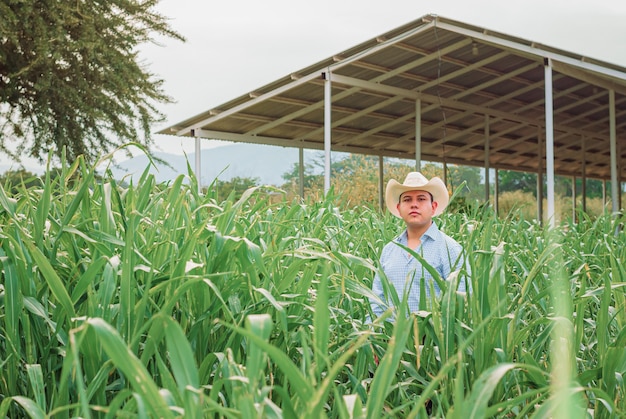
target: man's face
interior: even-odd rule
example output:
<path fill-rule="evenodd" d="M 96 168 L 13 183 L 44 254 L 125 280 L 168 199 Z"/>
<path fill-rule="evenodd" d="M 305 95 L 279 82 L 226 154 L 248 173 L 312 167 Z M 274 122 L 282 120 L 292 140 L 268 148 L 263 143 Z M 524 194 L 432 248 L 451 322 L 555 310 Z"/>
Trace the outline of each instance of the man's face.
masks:
<path fill-rule="evenodd" d="M 430 193 L 426 191 L 415 190 L 417 191 L 409 191 L 405 192 L 400 196 L 400 200 L 397 206 L 398 212 L 407 225 L 408 226 L 423 226 L 430 225 L 434 213 L 437 207 L 437 202 L 434 202 Z"/>

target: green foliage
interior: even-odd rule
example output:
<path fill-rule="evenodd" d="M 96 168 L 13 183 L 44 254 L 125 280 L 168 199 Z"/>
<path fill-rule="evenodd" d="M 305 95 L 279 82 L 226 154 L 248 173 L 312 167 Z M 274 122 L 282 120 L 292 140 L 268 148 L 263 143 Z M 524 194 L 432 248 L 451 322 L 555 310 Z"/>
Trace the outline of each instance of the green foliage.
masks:
<path fill-rule="evenodd" d="M 246 190 L 259 185 L 261 179 L 257 178 L 249 178 L 235 177 L 227 181 L 216 179 L 209 188 L 212 190 L 213 196 L 218 197 L 229 198 L 236 200 L 240 198 Z"/>
<path fill-rule="evenodd" d="M 305 163 L 303 170 L 303 186 L 305 190 L 310 190 L 320 184 L 321 176 L 312 174 L 316 167 L 321 164 L 319 160 L 317 160 L 312 163 Z M 295 191 L 300 181 L 299 167 L 300 167 L 299 163 L 294 163 L 290 171 L 283 174 L 282 178 L 286 183 L 282 186 L 287 188 L 291 187 Z"/>
<path fill-rule="evenodd" d="M 338 192 L 337 197 L 339 206 L 346 207 L 365 205 L 373 207 L 380 207 L 379 178 L 379 157 L 356 154 L 347 154 L 331 163 L 331 187 Z M 466 210 L 468 206 L 484 201 L 484 186 L 481 186 L 481 178 L 480 169 L 475 167 L 448 165 L 448 179 L 451 191 L 460 199 L 456 206 L 461 210 Z M 324 179 L 322 174 L 313 175 L 315 167 L 323 167 L 322 157 L 304 167 L 304 186 L 305 196 L 314 199 L 322 199 Z M 385 159 L 383 186 L 390 179 L 403 180 L 408 172 L 415 170 L 414 166 L 408 160 L 390 159 Z M 299 188 L 299 173 L 298 164 L 294 164 L 293 169 L 289 172 L 284 174 L 283 178 L 286 182 L 283 186 L 289 196 L 297 196 Z M 420 170 L 429 178 L 435 176 L 444 177 L 443 166 L 431 163 L 425 163 Z M 456 191 L 456 187 L 462 187 L 460 191 Z"/>
<path fill-rule="evenodd" d="M 42 182 L 39 177 L 31 172 L 24 169 L 20 169 L 16 170 L 10 170 L 0 175 L 0 184 L 2 184 L 5 190 L 14 195 L 21 189 L 28 189 L 42 186 Z"/>
<path fill-rule="evenodd" d="M 514 191 L 527 192 L 532 193 L 535 197 L 537 194 L 537 177 L 536 173 L 507 170 L 499 170 L 498 173 L 499 190 L 502 192 Z"/>
<path fill-rule="evenodd" d="M 483 169 L 476 167 L 457 165 L 447 165 L 448 174 L 447 179 L 451 192 L 458 194 L 458 198 L 464 202 L 458 204 L 464 207 L 476 203 L 482 203 L 485 199 L 485 188 L 482 176 Z"/>
<path fill-rule="evenodd" d="M 17 158 L 24 154 L 41 159 L 51 150 L 60 158 L 64 147 L 71 162 L 81 154 L 90 159 L 119 145 L 131 141 L 149 144 L 151 123 L 163 119 L 154 104 L 170 100 L 161 89 L 162 81 L 157 79 L 138 61 L 137 46 L 150 40 L 152 35 L 161 35 L 183 40 L 182 37 L 169 28 L 165 17 L 153 11 L 158 0 L 151 0 L 139 2 L 124 0 L 114 1 L 74 2 L 40 1 L 0 2 L 0 114 L 3 128 L 0 132 L 0 150 Z"/>
<path fill-rule="evenodd" d="M 535 198 L 537 195 L 537 174 L 533 173 L 507 170 L 498 170 L 499 191 L 504 192 L 520 192 L 531 193 Z M 585 191 L 585 195 L 588 199 L 599 198 L 603 197 L 603 192 L 602 181 L 595 179 L 586 179 Z M 555 176 L 555 193 L 560 196 L 572 196 L 572 179 L 568 177 Z M 581 177 L 577 177 L 575 183 L 577 194 L 581 194 L 583 181 Z M 547 191 L 546 178 L 544 177 L 543 193 L 546 197 Z"/>
<path fill-rule="evenodd" d="M 352 417 L 583 417 L 621 417 L 626 414 L 625 387 L 622 377 L 626 372 L 626 285 L 624 216 L 579 217 L 553 230 L 519 216 L 516 209 L 498 219 L 487 205 L 437 217 L 441 228 L 462 243 L 468 253 L 469 267 L 450 277 L 441 296 L 432 298 L 431 309 L 387 322 L 388 317 L 370 319 L 371 282 L 382 246 L 400 232 L 402 221 L 367 205 L 338 206 L 342 196 L 332 193 L 318 200 L 276 200 L 257 187 L 217 200 L 214 193 L 199 194 L 195 177 L 185 184 L 183 175 L 168 185 L 158 185 L 146 169 L 137 185 L 121 186 L 108 177 L 98 180 L 93 170 L 81 158 L 52 177 L 49 171 L 38 188 L 18 186 L 15 194 L 0 186 L 0 300 L 3 310 L 0 320 L 0 417 L 227 417 L 347 418 Z M 468 281 L 471 293 L 455 292 L 459 281 Z M 401 313 L 404 298 L 398 295 Z"/>
<path fill-rule="evenodd" d="M 379 157 L 353 154 L 346 154 L 331 163 L 331 188 L 337 192 L 337 204 L 343 208 L 364 205 L 376 208 L 382 206 L 378 175 L 379 171 Z M 448 211 L 455 212 L 471 213 L 474 209 L 494 204 L 493 185 L 490 185 L 490 202 L 485 202 L 485 188 L 482 168 L 448 164 L 444 173 L 444 165 L 426 162 L 422 164 L 421 171 L 428 177 L 438 176 L 443 179 L 444 175 L 452 198 Z M 500 217 L 512 212 L 529 221 L 538 218 L 537 191 L 537 174 L 499 170 L 499 180 L 498 210 Z M 574 207 L 578 208 L 582 207 L 582 179 L 576 177 L 576 202 L 572 203 L 571 179 L 557 175 L 555 179 L 555 212 L 559 220 L 564 220 L 572 216 Z M 323 162 L 321 157 L 304 167 L 304 197 L 316 200 L 323 199 L 324 181 L 322 174 L 313 174 L 315 167 L 322 168 Z M 602 181 L 587 178 L 585 193 L 585 210 L 595 216 L 603 214 L 608 206 L 603 202 Z M 384 159 L 383 189 L 389 179 L 403 180 L 408 172 L 415 170 L 413 163 L 408 160 L 392 159 Z M 282 187 L 290 199 L 300 194 L 298 164 L 282 177 L 287 181 Z M 546 195 L 546 186 L 544 180 L 544 208 L 547 208 Z M 546 215 L 544 209 L 544 222 Z"/>

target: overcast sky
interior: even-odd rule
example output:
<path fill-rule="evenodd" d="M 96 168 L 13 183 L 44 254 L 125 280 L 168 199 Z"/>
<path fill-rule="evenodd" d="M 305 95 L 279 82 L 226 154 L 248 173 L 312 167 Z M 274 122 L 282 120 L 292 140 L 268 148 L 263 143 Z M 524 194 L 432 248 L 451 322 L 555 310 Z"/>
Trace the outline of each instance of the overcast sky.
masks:
<path fill-rule="evenodd" d="M 154 127 L 154 132 L 210 109 L 282 77 L 428 14 L 434 14 L 616 64 L 626 66 L 626 1 L 620 0 L 435 0 L 312 0 L 162 0 L 156 9 L 171 20 L 171 26 L 186 38 L 187 42 L 159 39 L 160 45 L 148 44 L 141 50 L 143 62 L 153 74 L 164 81 L 164 90 L 176 103 L 159 106 L 167 118 L 165 122 Z M 180 154 L 193 151 L 192 139 L 156 135 L 156 150 Z M 210 141 L 203 141 L 203 147 L 210 147 Z M 0 155 L 0 163 L 7 159 Z"/>
<path fill-rule="evenodd" d="M 201 113 L 289 74 L 428 14 L 435 14 L 626 67 L 626 0 L 536 0 L 514 1 L 492 0 L 412 0 L 321 0 L 311 1 L 289 0 L 236 0 L 224 1 L 186 0 L 162 0 L 157 9 L 170 19 L 172 27 L 187 39 L 186 43 L 167 40 L 160 45 L 147 45 L 143 50 L 143 57 L 151 72 L 165 81 L 164 90 L 177 102 L 160 107 L 168 119 L 165 123 L 155 127 L 155 131 Z M 157 136 L 157 149 L 177 153 L 193 150 L 193 141 L 169 136 Z"/>

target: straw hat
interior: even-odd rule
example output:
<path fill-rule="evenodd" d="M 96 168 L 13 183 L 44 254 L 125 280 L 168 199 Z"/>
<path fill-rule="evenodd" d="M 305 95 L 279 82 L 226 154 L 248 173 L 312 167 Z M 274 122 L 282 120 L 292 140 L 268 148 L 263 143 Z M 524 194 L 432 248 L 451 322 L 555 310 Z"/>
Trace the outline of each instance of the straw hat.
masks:
<path fill-rule="evenodd" d="M 386 205 L 389 211 L 395 216 L 401 218 L 397 208 L 401 194 L 408 191 L 418 190 L 430 192 L 433 197 L 433 201 L 438 203 L 434 216 L 442 214 L 449 202 L 449 197 L 447 188 L 443 182 L 439 177 L 434 177 L 429 180 L 419 172 L 409 172 L 402 184 L 391 178 L 387 184 L 385 199 Z"/>

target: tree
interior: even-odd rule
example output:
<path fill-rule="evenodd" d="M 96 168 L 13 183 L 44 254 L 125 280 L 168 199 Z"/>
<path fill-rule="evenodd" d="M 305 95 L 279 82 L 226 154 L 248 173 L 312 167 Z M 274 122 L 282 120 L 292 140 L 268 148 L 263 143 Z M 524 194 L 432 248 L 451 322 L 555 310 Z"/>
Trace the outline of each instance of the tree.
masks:
<path fill-rule="evenodd" d="M 448 165 L 448 175 L 447 179 L 450 189 L 454 190 L 461 185 L 465 186 L 459 194 L 469 200 L 480 202 L 484 201 L 485 193 L 484 181 L 482 178 L 481 168 L 471 166 L 453 165 Z"/>
<path fill-rule="evenodd" d="M 537 194 L 537 177 L 536 173 L 507 170 L 498 171 L 499 192 L 514 191 L 531 192 L 536 198 Z"/>
<path fill-rule="evenodd" d="M 373 206 L 379 206 L 379 162 L 377 156 L 369 156 L 358 154 L 349 154 L 331 163 L 331 186 L 337 193 L 339 206 L 350 207 L 363 204 Z M 461 166 L 448 166 L 451 175 L 448 180 L 453 179 L 455 187 L 466 181 L 466 186 L 470 193 L 464 194 L 464 200 L 471 201 L 482 201 L 484 196 L 484 187 L 480 187 L 481 181 L 480 168 Z M 407 173 L 414 170 L 414 163 L 409 160 L 389 159 L 384 163 L 384 173 L 383 186 L 392 178 L 402 182 L 405 178 Z M 322 174 L 317 175 L 311 174 L 314 166 L 323 167 L 323 162 L 316 160 L 311 164 L 305 165 L 304 172 L 305 187 L 305 196 L 316 196 L 323 191 L 324 178 Z M 296 195 L 299 179 L 298 164 L 295 164 L 290 172 L 283 174 L 283 179 L 288 182 L 282 186 L 291 195 Z M 441 165 L 427 162 L 422 162 L 421 171 L 428 179 L 434 176 L 443 177 L 443 169 Z"/>
<path fill-rule="evenodd" d="M 0 150 L 18 160 L 25 154 L 43 160 L 51 149 L 60 158 L 65 148 L 67 159 L 71 161 L 81 154 L 89 160 L 122 144 L 133 141 L 148 146 L 152 143 L 150 129 L 152 124 L 164 118 L 154 105 L 172 101 L 161 89 L 163 83 L 138 62 L 137 46 L 150 41 L 152 35 L 160 35 L 184 41 L 183 37 L 169 28 L 166 18 L 152 10 L 159 0 L 135 1 L 129 0 L 60 2 L 51 0 L 0 1 L 0 120 Z"/>
<path fill-rule="evenodd" d="M 586 179 L 585 194 L 587 198 L 603 198 L 603 184 L 601 180 L 595 179 Z M 582 190 L 582 178 L 577 176 L 576 181 L 576 186 L 577 194 L 580 194 Z"/>
<path fill-rule="evenodd" d="M 260 181 L 258 177 L 251 178 L 245 177 L 233 177 L 232 179 L 223 181 L 221 180 L 216 180 L 212 186 L 217 197 L 221 200 L 227 199 L 233 193 L 233 199 L 239 199 L 246 190 L 252 187 L 259 185 Z"/>
<path fill-rule="evenodd" d="M 314 168 L 314 164 L 304 163 L 303 173 L 304 189 L 311 189 L 324 181 L 322 175 L 317 175 L 313 174 Z M 298 183 L 300 179 L 299 172 L 299 163 L 294 163 L 290 171 L 282 174 L 282 178 L 285 182 L 282 187 L 286 189 L 292 188 L 294 191 L 298 189 Z M 317 161 L 314 161 L 315 165 L 324 164 Z"/>
<path fill-rule="evenodd" d="M 21 168 L 16 170 L 9 170 L 0 175 L 0 185 L 8 192 L 12 195 L 14 195 L 18 193 L 20 189 L 28 189 L 32 187 L 41 187 L 43 183 L 37 175 L 25 169 Z"/>

